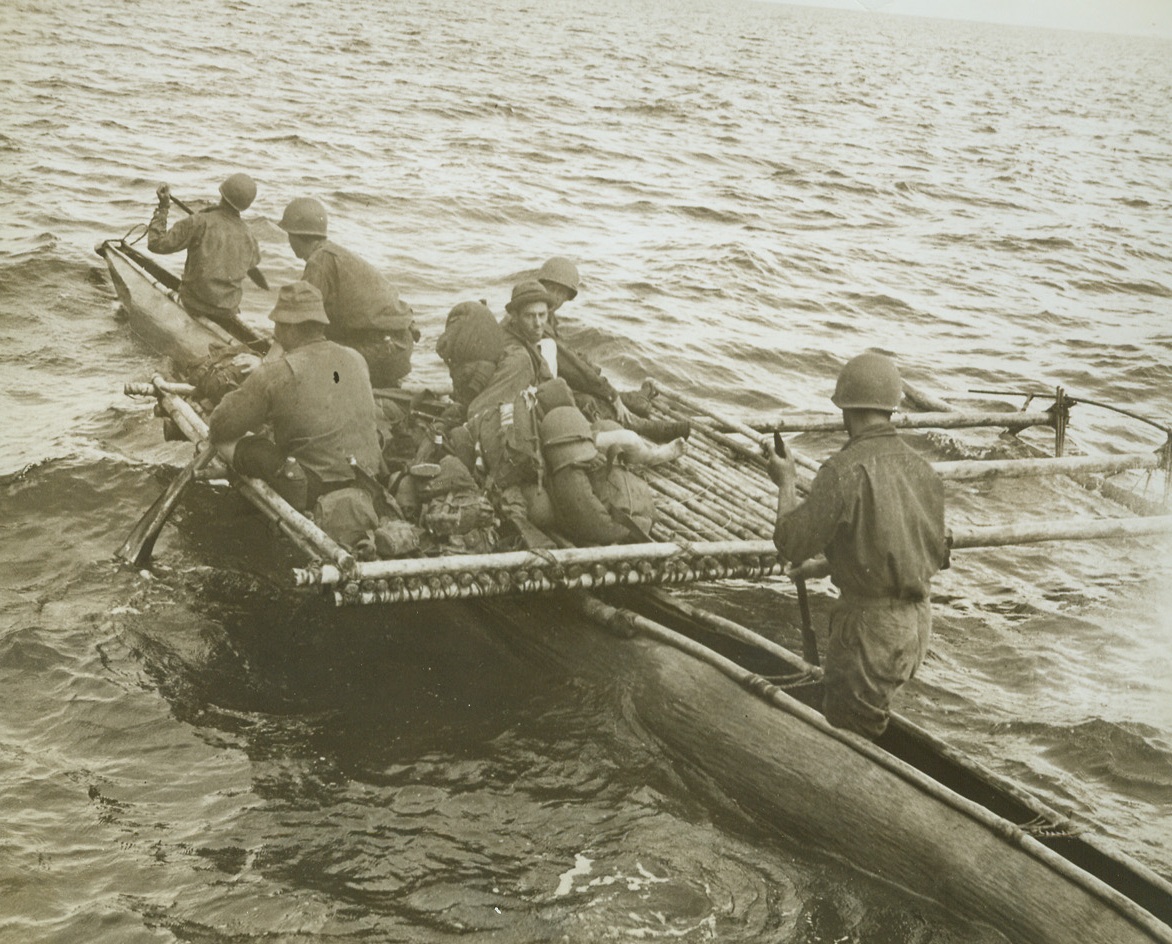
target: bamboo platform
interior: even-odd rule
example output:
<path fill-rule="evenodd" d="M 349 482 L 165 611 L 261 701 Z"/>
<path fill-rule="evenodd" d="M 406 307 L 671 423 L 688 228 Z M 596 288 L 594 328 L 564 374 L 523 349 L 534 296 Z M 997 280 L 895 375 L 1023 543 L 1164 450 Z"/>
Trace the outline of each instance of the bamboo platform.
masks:
<path fill-rule="evenodd" d="M 826 433 L 842 430 L 841 420 L 826 416 L 775 417 L 744 422 L 716 413 L 698 400 L 662 384 L 648 380 L 653 420 L 686 421 L 693 427 L 686 455 L 670 463 L 639 470 L 653 491 L 656 508 L 650 543 L 367 561 L 359 561 L 281 499 L 264 481 L 239 478 L 219 462 L 210 474 L 227 477 L 306 556 L 307 564 L 292 571 L 293 586 L 326 591 L 337 605 L 390 604 L 629 586 L 649 586 L 764 578 L 783 574 L 772 543 L 777 491 L 768 478 L 761 442 L 772 429 Z M 1170 449 L 1167 444 L 1153 452 L 1095 456 L 1056 456 L 1021 459 L 944 461 L 932 464 L 946 482 L 1028 476 L 1100 476 L 1131 468 L 1164 473 L 1166 501 Z M 1172 532 L 1172 515 L 1157 515 L 964 527 L 953 530 L 952 548 L 961 549 L 1064 540 L 1095 540 Z M 1057 409 L 1027 412 L 961 412 L 921 394 L 911 402 L 924 404 L 930 411 L 897 414 L 896 424 L 907 429 L 1014 429 L 1056 424 Z M 206 422 L 190 401 L 194 388 L 157 376 L 148 384 L 126 384 L 127 395 L 155 397 L 188 439 L 199 444 L 207 438 Z M 805 493 L 820 462 L 789 447 L 799 468 L 799 493 Z M 792 578 L 825 576 L 825 561 L 814 560 L 787 571 Z"/>

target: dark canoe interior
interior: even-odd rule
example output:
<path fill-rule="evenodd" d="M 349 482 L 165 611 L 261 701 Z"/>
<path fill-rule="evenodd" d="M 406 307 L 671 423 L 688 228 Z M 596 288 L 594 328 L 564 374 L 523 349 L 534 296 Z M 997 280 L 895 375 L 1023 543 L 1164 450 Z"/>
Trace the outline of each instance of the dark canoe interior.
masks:
<path fill-rule="evenodd" d="M 940 784 L 1028 832 L 1048 848 L 1127 897 L 1165 923 L 1172 926 L 1172 883 L 1118 854 L 1070 831 L 1071 822 L 1029 795 L 953 751 L 933 736 L 897 715 L 875 744 Z M 637 591 L 609 593 L 608 599 L 692 638 L 756 674 L 775 681 L 793 697 L 815 710 L 820 710 L 821 682 L 802 681 L 801 661 L 786 662 L 765 651 L 715 631 L 662 600 Z M 790 688 L 789 679 L 800 683 Z"/>

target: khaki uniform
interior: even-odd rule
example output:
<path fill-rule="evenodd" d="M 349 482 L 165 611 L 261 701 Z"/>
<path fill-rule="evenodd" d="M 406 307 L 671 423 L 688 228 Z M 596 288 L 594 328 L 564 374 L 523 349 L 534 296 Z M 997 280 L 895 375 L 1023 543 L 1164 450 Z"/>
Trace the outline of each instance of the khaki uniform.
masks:
<path fill-rule="evenodd" d="M 326 239 L 319 244 L 307 260 L 302 278 L 320 290 L 330 323 L 326 333 L 328 338 L 359 351 L 368 362 L 372 384 L 377 387 L 395 387 L 410 371 L 415 338 L 412 308 L 400 299 L 397 291 L 377 269 L 351 252 Z"/>
<path fill-rule="evenodd" d="M 258 243 L 235 210 L 222 204 L 185 217 L 167 230 L 168 208 L 160 206 L 156 209 L 148 227 L 148 250 L 165 255 L 186 249 L 187 253 L 179 294 L 180 302 L 188 312 L 218 320 L 227 320 L 238 313 L 242 294 L 242 283 L 248 272 L 261 262 Z"/>
<path fill-rule="evenodd" d="M 796 563 L 824 552 L 842 596 L 831 615 L 831 633 L 825 660 L 824 711 L 831 723 L 875 738 L 886 728 L 892 695 L 913 675 L 927 652 L 931 623 L 929 596 L 931 577 L 947 562 L 943 484 L 931 466 L 901 440 L 893 426 L 884 423 L 854 438 L 819 470 L 807 499 L 779 522 L 773 538 L 781 556 Z"/>
<path fill-rule="evenodd" d="M 275 443 L 283 455 L 295 457 L 301 465 L 327 485 L 354 479 L 347 459 L 352 456 L 370 472 L 378 472 L 381 460 L 375 422 L 375 405 L 365 363 L 353 351 L 323 339 L 307 343 L 271 362 L 262 363 L 237 390 L 227 394 L 208 421 L 212 441 L 229 441 L 271 423 Z"/>

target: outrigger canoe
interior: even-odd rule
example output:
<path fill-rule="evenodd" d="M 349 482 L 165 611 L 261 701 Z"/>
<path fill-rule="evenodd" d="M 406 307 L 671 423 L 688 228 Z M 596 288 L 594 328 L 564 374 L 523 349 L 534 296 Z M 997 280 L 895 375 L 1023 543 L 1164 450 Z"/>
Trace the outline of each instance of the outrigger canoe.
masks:
<path fill-rule="evenodd" d="M 693 422 L 689 454 L 678 463 L 646 472 L 661 512 L 647 544 L 385 561 L 357 561 L 260 482 L 223 474 L 307 556 L 290 583 L 325 595 L 338 605 L 383 604 L 393 607 L 388 632 L 405 623 L 442 624 L 457 614 L 482 621 L 525 655 L 569 672 L 623 684 L 640 722 L 675 761 L 707 776 L 732 798 L 790 837 L 1015 942 L 1172 942 L 1172 882 L 1097 837 L 1094 825 L 1064 815 L 897 714 L 877 743 L 830 726 L 818 711 L 820 670 L 762 634 L 670 594 L 667 584 L 776 575 L 781 572 L 771 546 L 772 500 L 753 437 L 759 429 L 714 415 L 681 393 L 653 386 L 656 415 Z M 206 438 L 206 425 L 184 382 L 184 370 L 227 341 L 218 327 L 190 318 L 174 300 L 175 278 L 122 240 L 98 246 L 133 330 L 170 363 L 172 375 L 127 385 L 128 394 L 151 396 L 191 441 Z M 956 529 L 954 547 L 1168 532 L 1169 515 L 1143 516 L 1016 527 Z M 1107 476 L 1121 468 L 1167 471 L 1167 447 L 1148 455 L 1023 460 L 1003 474 L 1040 474 L 1033 461 L 1063 475 Z M 992 424 L 1010 429 L 1039 424 L 1066 427 L 1060 410 L 1000 414 Z M 907 414 L 903 425 L 980 426 L 975 418 Z M 961 478 L 985 474 L 958 462 L 947 473 Z"/>

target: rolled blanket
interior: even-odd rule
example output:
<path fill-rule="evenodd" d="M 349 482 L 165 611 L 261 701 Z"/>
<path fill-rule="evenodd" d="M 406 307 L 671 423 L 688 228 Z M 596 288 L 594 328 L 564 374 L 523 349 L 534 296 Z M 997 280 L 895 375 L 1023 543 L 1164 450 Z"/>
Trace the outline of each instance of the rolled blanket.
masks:
<path fill-rule="evenodd" d="M 486 306 L 482 302 L 466 301 L 454 306 L 448 316 L 444 332 L 437 341 L 436 351 L 448 366 L 453 385 L 453 400 L 468 404 L 485 387 L 492 376 L 497 362 L 504 353 L 504 332 Z"/>

